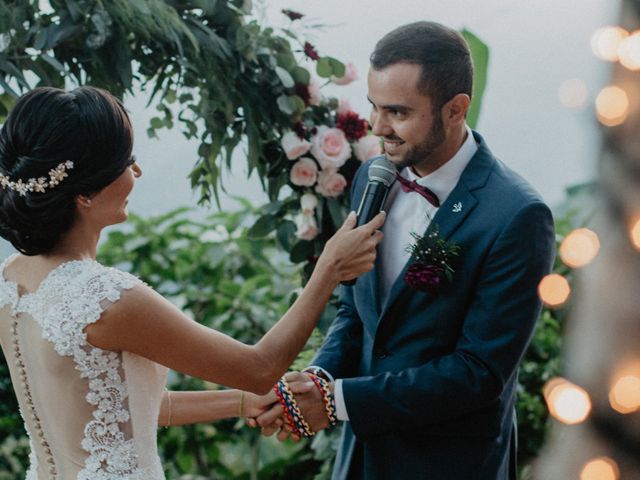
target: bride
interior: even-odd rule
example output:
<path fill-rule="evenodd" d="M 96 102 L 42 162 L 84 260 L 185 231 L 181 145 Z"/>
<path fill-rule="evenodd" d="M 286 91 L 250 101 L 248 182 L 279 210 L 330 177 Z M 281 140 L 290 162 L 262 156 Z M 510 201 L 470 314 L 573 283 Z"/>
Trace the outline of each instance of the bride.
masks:
<path fill-rule="evenodd" d="M 304 291 L 289 310 L 256 345 L 248 346 L 193 321 L 136 277 L 95 262 L 96 249 L 102 228 L 127 219 L 127 199 L 141 171 L 132 156 L 132 127 L 123 105 L 108 93 L 90 86 L 67 92 L 52 88 L 38 88 L 20 97 L 0 132 L 0 234 L 20 252 L 0 265 L 0 340 L 31 443 L 31 464 L 27 479 L 143 480 L 165 478 L 157 453 L 156 432 L 158 426 L 182 425 L 238 416 L 257 416 L 276 400 L 271 389 L 304 345 L 333 290 L 340 283 L 372 269 L 384 214 L 356 229 L 354 213 L 327 244 Z M 164 389 L 168 368 L 239 390 L 191 392 L 170 392 Z"/>

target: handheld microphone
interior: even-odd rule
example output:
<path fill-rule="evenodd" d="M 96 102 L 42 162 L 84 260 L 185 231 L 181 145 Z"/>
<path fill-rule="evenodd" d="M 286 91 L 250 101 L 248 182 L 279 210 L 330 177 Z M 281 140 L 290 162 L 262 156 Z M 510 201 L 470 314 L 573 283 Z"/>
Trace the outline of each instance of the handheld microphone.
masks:
<path fill-rule="evenodd" d="M 396 181 L 396 166 L 389 160 L 384 155 L 380 155 L 373 160 L 369 167 L 368 174 L 368 182 L 357 211 L 357 227 L 365 224 L 372 220 L 381 210 L 385 202 L 391 186 Z M 342 282 L 343 285 L 353 285 L 356 280 L 351 280 Z"/>

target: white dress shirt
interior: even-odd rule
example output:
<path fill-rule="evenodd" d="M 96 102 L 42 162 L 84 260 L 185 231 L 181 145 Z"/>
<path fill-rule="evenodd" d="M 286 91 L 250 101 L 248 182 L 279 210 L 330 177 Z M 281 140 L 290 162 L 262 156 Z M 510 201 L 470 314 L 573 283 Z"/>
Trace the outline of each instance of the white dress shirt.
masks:
<path fill-rule="evenodd" d="M 416 192 L 403 192 L 398 181 L 392 185 L 385 207 L 387 215 L 383 229 L 385 239 L 381 242 L 378 252 L 379 256 L 378 269 L 382 298 L 381 306 L 385 303 L 392 286 L 410 258 L 408 247 L 414 243 L 412 232 L 423 235 L 438 209 Z M 467 136 L 460 148 L 452 158 L 435 171 L 423 177 L 417 176 L 411 167 L 405 168 L 399 173 L 410 181 L 416 180 L 418 184 L 425 186 L 434 192 L 442 205 L 456 186 L 462 173 L 478 148 L 470 128 L 466 126 Z M 342 379 L 336 379 L 334 385 L 334 392 L 338 420 L 349 421 L 342 390 Z"/>

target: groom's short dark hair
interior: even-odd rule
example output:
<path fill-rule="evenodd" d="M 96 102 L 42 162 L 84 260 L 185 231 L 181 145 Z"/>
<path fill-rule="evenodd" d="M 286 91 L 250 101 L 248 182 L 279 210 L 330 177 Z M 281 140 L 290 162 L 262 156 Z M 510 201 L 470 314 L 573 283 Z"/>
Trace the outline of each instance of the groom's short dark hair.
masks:
<path fill-rule="evenodd" d="M 418 88 L 433 101 L 434 110 L 439 110 L 448 101 L 460 92 L 472 96 L 473 68 L 469 47 L 460 33 L 450 28 L 434 22 L 421 21 L 402 26 L 390 32 L 378 41 L 369 59 L 374 70 L 381 70 L 389 66 L 400 63 L 421 65 L 422 73 Z"/>

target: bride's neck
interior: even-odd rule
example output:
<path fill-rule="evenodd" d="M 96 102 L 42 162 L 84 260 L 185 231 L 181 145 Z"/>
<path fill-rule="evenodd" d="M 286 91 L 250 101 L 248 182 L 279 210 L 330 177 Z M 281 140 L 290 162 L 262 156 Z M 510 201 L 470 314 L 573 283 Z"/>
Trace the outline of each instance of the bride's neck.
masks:
<path fill-rule="evenodd" d="M 72 229 L 63 236 L 55 249 L 48 254 L 47 257 L 63 260 L 71 260 L 80 259 L 85 260 L 90 259 L 94 260 L 96 258 L 97 246 L 100 235 L 100 231 L 77 223 Z"/>

